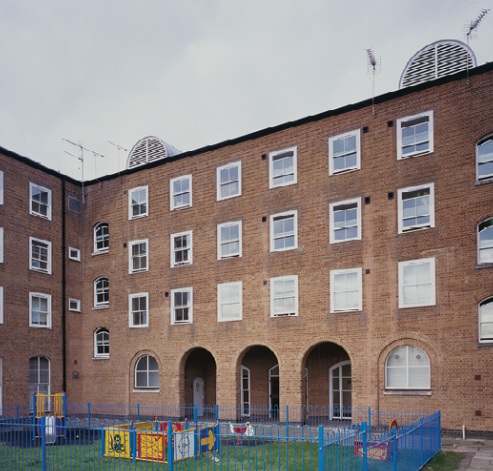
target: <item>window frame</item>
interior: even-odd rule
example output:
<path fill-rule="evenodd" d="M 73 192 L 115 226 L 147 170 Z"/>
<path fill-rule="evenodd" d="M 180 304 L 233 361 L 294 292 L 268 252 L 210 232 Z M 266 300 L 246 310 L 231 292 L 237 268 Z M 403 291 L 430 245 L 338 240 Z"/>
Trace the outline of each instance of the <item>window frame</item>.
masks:
<path fill-rule="evenodd" d="M 52 190 L 29 181 L 29 214 L 46 219 L 52 221 Z M 33 201 L 33 189 L 36 189 L 41 193 L 47 193 L 48 198 L 48 202 L 46 204 Z M 41 206 L 46 207 L 46 215 L 42 212 L 37 211 L 33 209 L 33 202 Z"/>
<path fill-rule="evenodd" d="M 482 260 L 481 254 L 489 250 L 493 251 L 493 237 L 492 242 L 484 247 L 481 247 L 481 233 L 487 230 L 488 232 L 493 231 L 493 217 L 485 219 L 479 223 L 478 223 L 476 231 L 477 239 L 477 261 L 478 265 L 487 265 L 493 263 L 493 255 L 490 257 L 491 259 Z M 483 230 L 480 226 L 484 226 Z"/>
<path fill-rule="evenodd" d="M 140 240 L 130 241 L 128 245 L 128 261 L 129 259 L 128 273 L 131 274 L 146 272 L 149 270 L 149 239 L 142 239 Z M 144 256 L 140 252 L 137 256 L 133 254 L 133 248 L 136 246 L 140 246 L 145 244 L 145 249 Z M 134 268 L 134 261 L 139 261 L 140 266 L 144 260 L 145 267 L 139 266 L 139 268 Z"/>
<path fill-rule="evenodd" d="M 242 161 L 236 161 L 217 167 L 216 172 L 216 200 L 219 201 L 225 200 L 241 196 L 242 192 Z M 236 180 L 228 181 L 223 184 L 221 180 L 221 172 L 224 170 L 228 170 L 232 168 L 237 168 L 238 174 L 238 179 Z M 224 185 L 229 185 L 235 182 L 239 183 L 238 184 L 238 190 L 236 193 L 223 196 L 221 191 Z"/>
<path fill-rule="evenodd" d="M 361 169 L 361 130 L 359 129 L 348 131 L 348 132 L 329 137 L 328 142 L 329 166 L 329 176 L 331 176 L 349 172 Z M 355 152 L 356 156 L 356 162 L 354 166 L 347 166 L 340 170 L 336 170 L 334 164 L 335 159 L 344 156 L 344 159 L 350 154 L 346 152 L 343 154 L 336 156 L 334 150 L 334 144 L 341 140 L 345 140 L 354 136 L 356 140 Z"/>
<path fill-rule="evenodd" d="M 29 269 L 41 273 L 48 274 L 52 275 L 52 248 L 51 241 L 48 241 L 31 237 L 29 239 Z M 38 244 L 46 246 L 47 258 L 46 265 L 47 265 L 46 269 L 40 268 L 33 265 L 33 244 Z M 41 263 L 42 261 L 37 260 Z"/>
<path fill-rule="evenodd" d="M 93 336 L 93 344 L 94 350 L 93 352 L 94 358 L 109 359 L 110 355 L 110 338 L 109 329 L 102 327 L 95 329 Z M 98 350 L 101 348 L 104 349 L 106 348 L 109 351 L 100 353 Z M 102 334 L 106 334 L 106 338 L 101 339 L 100 337 L 105 335 Z"/>
<path fill-rule="evenodd" d="M 170 179 L 170 211 L 192 207 L 192 174 L 187 174 L 189 175 L 184 175 Z M 189 187 L 188 192 L 185 192 L 175 193 L 174 188 L 174 183 L 179 181 L 183 181 L 188 179 L 189 183 Z M 177 205 L 174 200 L 176 195 L 182 195 L 187 193 L 189 194 L 189 204 L 183 204 Z"/>
<path fill-rule="evenodd" d="M 398 276 L 399 298 L 399 308 L 410 308 L 432 306 L 436 306 L 436 274 L 435 257 L 431 257 L 429 258 L 415 259 L 398 262 Z M 404 285 L 404 271 L 406 267 L 424 265 L 429 264 L 430 281 L 426 283 L 419 283 L 415 285 Z M 416 290 L 423 285 L 430 285 L 431 294 L 431 298 L 429 302 L 419 302 L 412 304 L 404 304 L 404 289 L 407 287 L 416 286 Z"/>
<path fill-rule="evenodd" d="M 4 228 L 2 227 L 0 227 L 0 263 L 3 263 L 4 261 Z"/>
<path fill-rule="evenodd" d="M 35 328 L 39 328 L 52 329 L 52 295 L 48 294 L 36 292 L 29 292 L 29 327 Z M 47 301 L 46 320 L 46 325 L 41 325 L 43 324 L 33 322 L 33 298 L 43 299 Z"/>
<path fill-rule="evenodd" d="M 487 181 L 493 179 L 493 171 L 484 175 L 480 175 L 480 158 L 479 151 L 482 146 L 489 143 L 492 147 L 492 151 L 491 154 L 485 154 L 490 158 L 486 162 L 482 162 L 483 164 L 486 163 L 493 167 L 493 134 L 491 134 L 479 140 L 476 145 L 476 180 L 479 182 L 483 181 Z"/>
<path fill-rule="evenodd" d="M 188 266 L 193 264 L 193 237 L 192 230 L 184 231 L 177 233 L 170 234 L 170 267 L 172 268 L 184 266 Z M 189 244 L 187 248 L 178 250 L 175 250 L 175 239 L 179 237 L 187 237 L 188 244 Z M 177 252 L 185 251 L 185 249 L 188 253 L 188 258 L 186 262 L 177 263 L 176 256 Z"/>
<path fill-rule="evenodd" d="M 425 184 L 411 187 L 402 188 L 398 190 L 398 232 L 399 234 L 411 232 L 418 230 L 426 229 L 435 227 L 435 206 L 434 183 Z M 423 224 L 416 224 L 407 228 L 404 227 L 404 201 L 405 201 L 417 198 L 403 198 L 403 195 L 425 189 L 429 189 L 429 223 Z"/>
<path fill-rule="evenodd" d="M 428 111 L 404 117 L 397 119 L 397 160 L 403 160 L 414 157 L 429 154 L 434 152 L 434 113 L 432 109 Z M 428 149 L 424 151 L 416 151 L 405 154 L 403 154 L 403 129 L 410 126 L 405 126 L 405 124 L 425 117 L 428 118 Z"/>
<path fill-rule="evenodd" d="M 30 395 L 33 391 L 33 386 L 36 386 L 36 393 L 40 393 L 49 395 L 51 390 L 51 361 L 48 357 L 44 356 L 35 356 L 29 358 L 29 387 Z M 46 383 L 41 382 L 42 371 L 41 366 L 41 360 L 45 360 L 47 367 L 44 371 L 48 371 L 48 382 Z M 31 367 L 31 360 L 36 360 L 36 383 L 31 383 L 31 373 L 34 371 Z M 48 396 L 45 403 L 46 410 L 50 410 L 50 400 Z M 44 386 L 44 391 L 40 391 L 40 386 Z"/>
<path fill-rule="evenodd" d="M 109 251 L 110 246 L 109 233 L 109 224 L 106 222 L 99 222 L 94 225 L 93 232 L 93 255 L 98 255 L 110 252 Z M 106 229 L 106 234 L 98 235 L 98 231 L 105 229 Z M 102 242 L 104 246 L 98 249 L 98 243 Z"/>
<path fill-rule="evenodd" d="M 424 349 L 415 345 L 401 345 L 392 349 L 387 356 L 385 360 L 384 370 L 385 380 L 385 390 L 390 391 L 400 390 L 405 391 L 429 391 L 431 388 L 431 364 L 430 357 Z M 418 386 L 410 384 L 410 374 L 409 355 L 410 347 L 418 349 L 424 355 L 427 360 L 427 366 L 421 368 L 426 368 L 428 371 L 428 382 L 427 386 Z M 391 354 L 404 347 L 406 348 L 406 363 L 405 367 L 406 371 L 406 385 L 390 386 L 389 383 L 388 365 Z"/>
<path fill-rule="evenodd" d="M 129 328 L 149 328 L 149 315 L 150 311 L 149 304 L 149 292 L 141 292 L 139 293 L 129 293 L 128 297 L 129 303 Z M 133 299 L 145 299 L 146 306 L 145 307 L 145 322 L 138 324 L 134 323 L 134 315 L 141 311 L 139 310 L 133 311 Z"/>
<path fill-rule="evenodd" d="M 217 225 L 217 259 L 222 260 L 234 258 L 238 258 L 242 257 L 242 220 L 238 221 L 235 221 L 223 223 Z M 234 226 L 238 226 L 238 242 L 239 250 L 233 254 L 227 255 L 223 255 L 223 247 L 227 244 L 231 244 L 236 242 L 232 239 L 227 241 L 223 241 L 222 236 L 222 229 L 232 227 Z"/>
<path fill-rule="evenodd" d="M 109 278 L 103 275 L 96 278 L 93 283 L 93 304 L 94 308 L 98 309 L 107 308 L 109 307 L 110 300 L 109 295 L 110 297 L 110 287 Z M 99 301 L 98 298 L 100 296 L 104 296 L 107 300 Z M 106 282 L 106 286 L 100 287 L 99 288 L 98 284 Z"/>
<path fill-rule="evenodd" d="M 181 288 L 172 289 L 170 294 L 171 298 L 171 310 L 170 308 L 171 316 L 171 325 L 176 325 L 193 324 L 193 287 L 187 287 Z M 184 293 L 188 293 L 189 301 L 188 305 L 180 305 L 178 308 L 175 302 L 175 294 Z M 180 309 L 182 308 L 188 308 L 187 320 L 176 321 L 176 309 Z"/>
<path fill-rule="evenodd" d="M 4 173 L 1 169 L 0 171 L 0 205 L 3 205 L 4 203 Z"/>
<path fill-rule="evenodd" d="M 291 317 L 299 317 L 299 302 L 298 279 L 298 275 L 290 275 L 286 276 L 275 277 L 270 279 L 270 318 Z M 276 284 L 277 282 L 293 281 L 294 285 L 294 296 L 292 296 L 294 299 L 294 312 L 290 312 L 286 311 L 281 313 L 275 314 L 275 305 L 277 300 L 281 299 L 286 299 L 287 297 L 276 296 Z"/>
<path fill-rule="evenodd" d="M 159 364 L 156 358 L 152 355 L 148 354 L 144 354 L 138 358 L 135 364 L 134 371 L 134 391 L 156 391 L 156 392 L 160 390 L 160 373 Z M 137 384 L 137 373 L 138 371 L 147 373 L 146 374 L 146 385 L 144 386 Z M 149 381 L 151 373 L 157 373 L 158 386 L 151 386 Z M 138 367 L 142 360 L 146 359 L 146 369 L 138 370 Z M 152 358 L 155 362 L 157 366 L 157 370 L 150 367 L 149 362 L 149 358 Z"/>
<path fill-rule="evenodd" d="M 294 250 L 298 248 L 298 210 L 292 210 L 284 212 L 275 214 L 270 216 L 270 252 L 282 252 L 290 250 Z M 284 236 L 276 236 L 275 229 L 275 224 L 278 220 L 292 218 L 294 227 L 294 234 L 291 236 L 291 234 L 285 232 L 279 233 Z M 283 238 L 284 240 L 291 237 L 294 238 L 293 246 L 280 248 L 275 248 L 275 242 Z"/>
<path fill-rule="evenodd" d="M 241 321 L 243 318 L 243 288 L 242 281 L 238 281 L 236 282 L 232 282 L 222 283 L 217 285 L 217 318 L 218 322 L 228 322 Z M 239 298 L 237 301 L 228 303 L 226 304 L 224 301 L 225 294 L 222 290 L 233 287 L 240 289 L 239 290 Z M 238 306 L 238 314 L 233 318 L 225 318 L 223 314 L 223 307 L 226 305 L 233 305 Z"/>
<path fill-rule="evenodd" d="M 68 258 L 71 260 L 80 262 L 81 260 L 81 250 L 77 248 L 69 246 L 68 251 Z"/>
<path fill-rule="evenodd" d="M 74 312 L 81 312 L 81 300 L 73 298 L 68 298 L 68 310 Z"/>
<path fill-rule="evenodd" d="M 3 286 L 0 286 L 0 324 L 1 326 L 4 322 L 4 290 Z"/>
<path fill-rule="evenodd" d="M 491 324 L 493 327 L 493 297 L 489 297 L 481 301 L 478 305 L 478 339 L 479 343 L 488 344 L 493 343 L 493 332 L 490 336 L 482 335 L 482 326 L 485 324 Z M 482 306 L 490 306 L 489 309 L 492 313 L 486 313 L 488 312 L 482 313 Z M 484 321 L 483 318 L 486 314 L 491 316 L 491 320 L 487 321 Z"/>
<path fill-rule="evenodd" d="M 362 236 L 362 220 L 361 197 L 330 203 L 329 208 L 329 219 L 330 227 L 329 236 L 330 244 L 344 243 L 355 240 L 361 240 Z M 336 240 L 335 234 L 336 236 L 335 215 L 336 211 L 343 211 L 336 209 L 343 206 L 347 206 L 351 205 L 356 205 L 356 218 L 357 222 L 356 227 L 356 236 L 339 240 Z M 343 228 L 347 230 L 347 229 L 355 226 L 346 226 Z M 351 209 L 353 208 L 348 208 L 344 211 Z"/>
<path fill-rule="evenodd" d="M 293 147 L 286 148 L 279 150 L 269 152 L 269 189 L 287 186 L 297 184 L 297 146 L 291 146 Z M 293 175 L 292 180 L 286 182 L 276 183 L 275 179 L 280 177 L 274 175 L 274 162 L 283 158 L 288 158 L 288 155 L 283 155 L 292 152 L 292 161 L 293 173 L 282 173 L 283 180 L 287 175 Z"/>
<path fill-rule="evenodd" d="M 362 273 L 362 267 L 357 267 L 355 268 L 342 269 L 330 270 L 330 313 L 353 312 L 362 311 L 363 292 Z M 335 280 L 337 276 L 351 274 L 356 272 L 357 290 L 357 304 L 356 308 L 349 308 L 346 303 L 343 309 L 336 309 L 336 294 L 342 292 L 342 291 L 335 292 L 335 287 L 336 283 Z M 344 292 L 347 293 L 350 291 L 346 289 Z"/>
<path fill-rule="evenodd" d="M 147 185 L 133 188 L 128 191 L 128 216 L 129 220 L 139 219 L 143 217 L 148 216 L 149 207 L 148 202 L 149 194 Z M 133 202 L 133 193 L 140 193 L 141 191 L 145 191 L 145 197 L 143 202 L 138 201 L 135 205 Z M 144 211 L 134 215 L 133 211 L 135 207 L 145 207 Z"/>

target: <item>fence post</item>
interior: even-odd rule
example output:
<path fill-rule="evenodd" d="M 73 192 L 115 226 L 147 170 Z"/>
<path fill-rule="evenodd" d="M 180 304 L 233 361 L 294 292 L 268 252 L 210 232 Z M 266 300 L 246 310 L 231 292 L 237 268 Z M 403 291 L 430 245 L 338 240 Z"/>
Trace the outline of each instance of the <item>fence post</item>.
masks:
<path fill-rule="evenodd" d="M 318 471 L 325 471 L 325 457 L 324 436 L 324 429 L 322 425 L 319 425 L 318 430 Z"/>
<path fill-rule="evenodd" d="M 363 462 L 363 471 L 367 471 L 368 467 L 366 466 L 368 465 L 367 460 L 367 423 L 363 421 L 362 426 L 362 442 L 363 450 L 362 454 Z"/>
<path fill-rule="evenodd" d="M 370 435 L 370 440 L 371 438 L 371 407 L 368 407 L 368 422 L 367 420 L 368 427 L 368 431 Z"/>
<path fill-rule="evenodd" d="M 46 466 L 46 431 L 45 426 L 46 422 L 46 418 L 43 416 L 41 419 L 41 428 L 42 448 L 42 471 L 46 471 L 47 467 Z"/>
<path fill-rule="evenodd" d="M 424 442 L 423 431 L 423 419 L 422 416 L 419 420 L 420 426 L 420 465 L 421 467 L 424 463 L 424 445 L 423 440 Z"/>
<path fill-rule="evenodd" d="M 441 449 L 441 411 L 438 411 L 438 427 L 437 431 L 438 437 L 438 451 L 442 450 Z"/>
<path fill-rule="evenodd" d="M 392 428 L 391 435 L 392 433 L 393 447 L 393 471 L 397 471 L 397 428 Z"/>
<path fill-rule="evenodd" d="M 167 450 L 168 471 L 173 471 L 174 465 L 174 459 L 173 438 L 172 421 L 168 421 L 167 432 L 168 449 Z"/>
<path fill-rule="evenodd" d="M 141 422 L 140 421 L 140 403 L 137 403 L 137 421 Z"/>
<path fill-rule="evenodd" d="M 290 406 L 286 405 L 286 427 L 290 426 L 289 425 L 289 407 Z"/>
<path fill-rule="evenodd" d="M 91 423 L 91 406 L 90 402 L 87 403 L 88 409 L 88 426 L 90 429 L 91 425 L 90 425 Z"/>

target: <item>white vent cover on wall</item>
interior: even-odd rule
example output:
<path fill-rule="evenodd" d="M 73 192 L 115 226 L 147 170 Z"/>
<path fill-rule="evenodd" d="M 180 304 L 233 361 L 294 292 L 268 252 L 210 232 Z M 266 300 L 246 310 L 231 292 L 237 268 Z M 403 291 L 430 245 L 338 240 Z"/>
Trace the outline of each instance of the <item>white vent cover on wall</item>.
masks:
<path fill-rule="evenodd" d="M 153 136 L 148 136 L 138 141 L 131 150 L 127 162 L 127 168 L 131 168 L 169 157 L 181 153 L 177 149 L 158 138 Z"/>

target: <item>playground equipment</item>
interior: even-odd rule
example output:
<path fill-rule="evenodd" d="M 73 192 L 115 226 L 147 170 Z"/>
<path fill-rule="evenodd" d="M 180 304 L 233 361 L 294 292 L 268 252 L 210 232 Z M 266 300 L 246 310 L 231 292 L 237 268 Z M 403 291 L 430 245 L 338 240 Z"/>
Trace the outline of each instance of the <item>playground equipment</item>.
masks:
<path fill-rule="evenodd" d="M 33 423 L 37 426 L 33 428 L 34 438 L 40 438 L 42 435 L 42 428 L 44 427 L 45 431 L 46 443 L 51 444 L 56 442 L 57 437 L 65 436 L 66 400 L 66 393 L 49 394 L 33 393 L 32 399 Z"/>

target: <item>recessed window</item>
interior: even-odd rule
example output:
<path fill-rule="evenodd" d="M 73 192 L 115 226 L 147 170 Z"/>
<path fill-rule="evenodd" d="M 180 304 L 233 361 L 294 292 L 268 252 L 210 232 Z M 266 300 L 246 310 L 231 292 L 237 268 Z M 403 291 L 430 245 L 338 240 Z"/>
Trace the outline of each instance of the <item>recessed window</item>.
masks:
<path fill-rule="evenodd" d="M 399 308 L 426 306 L 430 306 L 435 305 L 435 258 L 429 258 L 399 262 Z"/>
<path fill-rule="evenodd" d="M 51 242 L 37 239 L 30 237 L 30 269 L 33 270 L 49 274 L 51 274 Z"/>
<path fill-rule="evenodd" d="M 29 326 L 32 327 L 51 328 L 51 295 L 39 293 L 30 293 L 30 313 Z"/>
<path fill-rule="evenodd" d="M 133 219 L 142 217 L 148 215 L 148 186 L 143 186 L 145 187 L 140 187 L 129 190 L 129 219 Z"/>
<path fill-rule="evenodd" d="M 241 194 L 241 162 L 234 162 L 217 168 L 217 201 L 222 200 L 242 195 Z"/>
<path fill-rule="evenodd" d="M 410 345 L 406 345 L 395 348 L 387 357 L 385 367 L 385 387 L 388 389 L 412 389 L 421 390 L 430 388 L 430 364 L 428 356 L 425 351 L 418 347 Z"/>
<path fill-rule="evenodd" d="M 135 294 L 129 294 L 129 327 L 148 327 L 149 323 L 148 314 L 148 293 L 137 293 Z"/>
<path fill-rule="evenodd" d="M 192 175 L 187 175 L 177 178 L 171 179 L 170 184 L 170 206 L 171 210 L 189 207 L 193 206 L 192 205 Z"/>
<path fill-rule="evenodd" d="M 480 180 L 493 178 L 493 136 L 490 136 L 484 139 L 477 143 L 476 150 L 477 174 L 477 180 Z"/>
<path fill-rule="evenodd" d="M 109 307 L 109 279 L 106 277 L 99 277 L 94 280 L 94 307 L 99 308 Z"/>
<path fill-rule="evenodd" d="M 158 364 L 156 360 L 153 356 L 148 355 L 144 355 L 138 359 L 135 368 L 135 389 L 159 389 L 159 368 Z"/>
<path fill-rule="evenodd" d="M 218 239 L 217 246 L 218 259 L 224 259 L 234 257 L 242 257 L 242 221 L 236 221 L 220 224 L 217 227 L 217 233 Z"/>
<path fill-rule="evenodd" d="M 109 252 L 109 227 L 107 223 L 102 222 L 95 225 L 94 228 L 94 255 L 105 253 Z"/>
<path fill-rule="evenodd" d="M 4 201 L 4 172 L 2 171 L 0 171 L 0 205 L 2 205 Z"/>
<path fill-rule="evenodd" d="M 30 214 L 42 217 L 51 220 L 52 209 L 51 208 L 51 199 L 52 197 L 51 190 L 33 183 L 30 183 Z"/>
<path fill-rule="evenodd" d="M 33 357 L 29 359 L 29 392 L 31 398 L 33 393 L 49 395 L 50 393 L 50 360 L 45 357 Z M 50 405 L 49 398 L 46 397 L 45 410 L 50 410 Z"/>
<path fill-rule="evenodd" d="M 419 229 L 434 227 L 434 183 L 426 185 L 406 188 L 398 190 L 398 229 L 399 233 L 411 231 Z"/>
<path fill-rule="evenodd" d="M 129 244 L 129 273 L 136 273 L 146 271 L 148 270 L 148 241 L 146 238 L 145 240 L 131 241 Z"/>
<path fill-rule="evenodd" d="M 182 233 L 171 234 L 170 238 L 171 244 L 171 267 L 175 267 L 185 265 L 192 265 L 192 231 L 180 232 Z"/>
<path fill-rule="evenodd" d="M 270 279 L 271 294 L 271 317 L 294 316 L 298 316 L 298 276 L 294 275 L 295 276 L 286 276 Z"/>
<path fill-rule="evenodd" d="M 273 188 L 297 183 L 297 148 L 295 147 L 269 153 L 269 188 Z"/>
<path fill-rule="evenodd" d="M 493 263 L 493 217 L 482 222 L 478 226 L 478 263 L 481 264 L 489 263 Z"/>
<path fill-rule="evenodd" d="M 3 324 L 4 322 L 4 318 L 3 314 L 4 310 L 3 289 L 3 287 L 0 286 L 0 324 Z"/>
<path fill-rule="evenodd" d="M 218 322 L 227 321 L 236 321 L 242 319 L 242 282 L 229 283 L 219 284 L 217 288 L 218 302 Z"/>
<path fill-rule="evenodd" d="M 330 311 L 332 312 L 357 311 L 362 309 L 362 268 L 353 268 L 355 269 L 332 270 L 330 273 Z"/>
<path fill-rule="evenodd" d="M 4 231 L 3 227 L 0 227 L 0 263 L 3 263 L 4 261 Z"/>
<path fill-rule="evenodd" d="M 68 301 L 69 309 L 70 311 L 79 312 L 81 311 L 81 301 L 77 299 L 71 298 L 70 297 Z"/>
<path fill-rule="evenodd" d="M 110 342 L 109 333 L 108 329 L 104 328 L 98 328 L 94 333 L 94 358 L 109 358 L 109 352 Z"/>
<path fill-rule="evenodd" d="M 361 198 L 354 199 L 330 204 L 330 243 L 336 243 L 354 240 L 361 240 Z"/>
<path fill-rule="evenodd" d="M 360 129 L 357 130 L 329 138 L 329 175 L 332 175 L 358 169 L 360 168 Z"/>
<path fill-rule="evenodd" d="M 270 218 L 270 251 L 282 251 L 294 249 L 298 247 L 297 232 L 297 211 L 291 211 L 272 215 Z"/>
<path fill-rule="evenodd" d="M 171 324 L 185 324 L 193 322 L 193 291 L 191 287 L 189 288 L 184 288 L 171 290 Z"/>
<path fill-rule="evenodd" d="M 433 134 L 433 112 L 429 111 L 421 114 L 403 118 L 397 120 L 397 158 L 402 159 L 419 155 L 433 152 L 434 145 Z"/>
<path fill-rule="evenodd" d="M 493 342 L 493 297 L 482 301 L 479 305 L 479 342 Z"/>
<path fill-rule="evenodd" d="M 80 262 L 81 258 L 81 253 L 79 249 L 71 247 L 69 247 L 68 252 L 69 259 Z"/>

